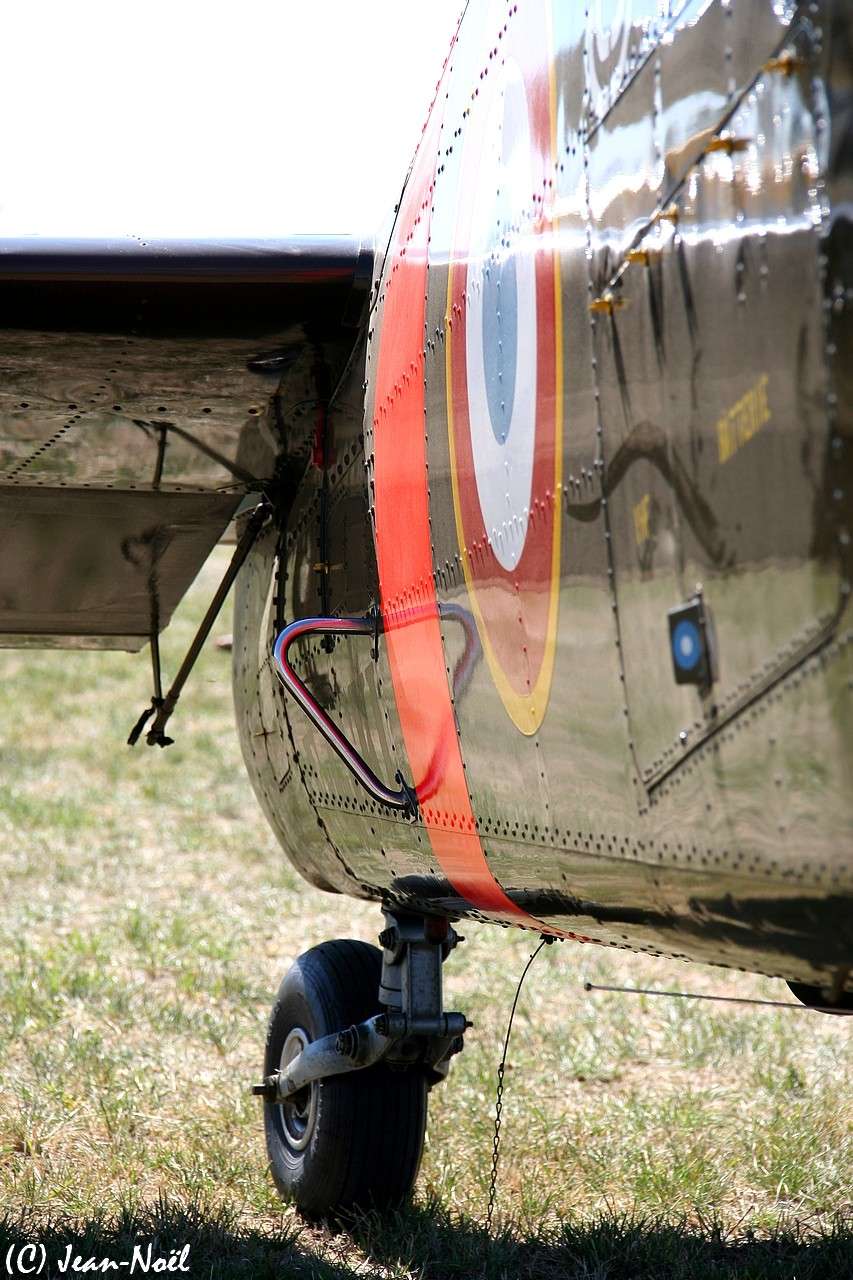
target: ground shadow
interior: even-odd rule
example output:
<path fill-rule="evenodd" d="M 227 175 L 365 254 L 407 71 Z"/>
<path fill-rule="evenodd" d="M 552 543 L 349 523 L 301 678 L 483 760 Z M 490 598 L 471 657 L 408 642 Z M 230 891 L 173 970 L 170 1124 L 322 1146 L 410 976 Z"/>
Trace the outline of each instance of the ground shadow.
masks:
<path fill-rule="evenodd" d="M 39 1275 L 45 1280 L 75 1275 L 185 1275 L 212 1280 L 353 1280 L 376 1276 L 388 1280 L 581 1280 L 849 1280 L 853 1277 L 853 1220 L 840 1218 L 820 1234 L 792 1223 L 760 1237 L 744 1228 L 727 1235 L 717 1224 L 681 1224 L 606 1214 L 589 1223 L 568 1224 L 549 1232 L 507 1227 L 489 1236 L 479 1222 L 430 1205 L 384 1215 L 366 1214 L 350 1220 L 346 1236 L 295 1227 L 292 1219 L 283 1220 L 279 1231 L 244 1226 L 234 1211 L 162 1201 L 136 1210 L 95 1216 L 83 1222 L 60 1216 L 49 1220 L 24 1213 L 0 1216 L 0 1275 Z M 131 1270 L 135 1245 L 141 1251 L 137 1265 Z"/>
<path fill-rule="evenodd" d="M 237 1215 L 224 1209 L 160 1201 L 151 1206 L 99 1215 L 83 1221 L 61 1216 L 46 1220 L 40 1215 L 24 1213 L 0 1215 L 0 1275 L 39 1276 L 39 1280 L 55 1280 L 82 1275 L 198 1277 L 207 1280 L 330 1280 L 353 1280 L 355 1270 L 316 1257 L 302 1242 L 302 1231 L 286 1221 L 279 1232 L 243 1226 Z M 134 1247 L 141 1251 L 134 1262 Z M 150 1266 L 145 1267 L 151 1245 Z M 73 1258 L 78 1259 L 76 1273 Z"/>
<path fill-rule="evenodd" d="M 420 1280 L 585 1280 L 773 1280 L 853 1280 L 853 1218 L 839 1219 L 819 1233 L 792 1222 L 760 1237 L 745 1227 L 727 1233 L 717 1224 L 677 1223 L 606 1213 L 589 1222 L 564 1224 L 554 1231 L 528 1232 L 510 1226 L 489 1237 L 481 1224 L 430 1206 L 410 1209 L 382 1219 L 368 1215 L 349 1225 L 352 1237 L 370 1258 L 393 1274 L 414 1275 Z"/>

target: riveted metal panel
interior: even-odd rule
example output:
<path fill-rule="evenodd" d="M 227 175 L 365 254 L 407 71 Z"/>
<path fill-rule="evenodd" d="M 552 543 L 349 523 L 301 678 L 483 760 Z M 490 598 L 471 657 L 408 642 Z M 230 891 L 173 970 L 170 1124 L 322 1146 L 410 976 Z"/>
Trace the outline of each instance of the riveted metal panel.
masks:
<path fill-rule="evenodd" d="M 632 224 L 625 242 L 634 248 L 614 260 L 611 244 L 594 239 L 593 277 L 603 307 L 598 340 L 605 433 L 617 448 L 610 467 L 619 470 L 630 450 L 635 458 L 610 505 L 633 742 L 644 783 L 676 765 L 687 743 L 715 731 L 716 722 L 824 635 L 838 601 L 838 564 L 812 557 L 812 495 L 825 443 L 824 342 L 819 264 L 820 158 L 807 78 L 762 69 L 763 59 L 746 85 L 728 75 L 724 115 L 704 132 L 704 150 L 675 191 L 661 189 L 657 205 L 668 217 L 648 222 L 645 236 Z M 675 687 L 665 621 L 667 610 L 691 595 L 701 583 L 716 626 L 721 681 L 704 707 L 696 690 Z M 754 55 L 774 53 L 780 27 L 768 20 L 763 43 L 753 34 Z M 679 49 L 677 34 L 658 73 L 662 80 Z M 713 8 L 682 35 L 689 46 Z M 629 111 L 636 79 L 623 97 L 622 111 Z M 648 104 L 640 99 L 635 110 L 647 122 Z"/>
<path fill-rule="evenodd" d="M 535 739 L 525 738 L 508 717 L 489 668 L 475 614 L 477 604 L 465 575 L 479 551 L 467 542 L 455 508 L 454 485 L 476 483 L 473 474 L 454 474 L 450 439 L 448 346 L 453 340 L 453 325 L 464 332 L 466 324 L 492 323 L 483 313 L 485 307 L 496 324 L 501 291 L 490 288 L 491 276 L 519 254 L 531 217 L 531 191 L 505 192 L 500 211 L 502 226 L 493 246 L 468 269 L 467 285 L 457 310 L 448 289 L 452 262 L 466 259 L 464 216 L 466 173 L 478 173 L 476 200 L 486 205 L 500 201 L 499 176 L 484 174 L 480 156 L 483 136 L 495 144 L 482 117 L 494 114 L 491 85 L 518 57 L 514 18 L 509 18 L 504 5 L 476 5 L 456 47 L 446 96 L 431 220 L 429 290 L 425 348 L 426 420 L 434 586 L 438 600 L 452 607 L 442 625 L 448 685 L 458 737 L 465 758 L 468 790 L 485 850 L 503 884 L 514 883 L 503 863 L 506 852 L 493 841 L 504 829 L 521 837 L 548 821 L 549 794 Z M 502 519 L 510 523 L 519 513 L 507 507 Z M 523 628 L 518 626 L 517 646 L 524 645 Z"/>
<path fill-rule="evenodd" d="M 829 474 L 843 491 L 847 454 L 836 449 L 809 502 L 804 502 L 802 459 L 785 450 L 767 488 L 781 492 L 791 480 L 796 511 L 780 534 L 758 517 L 780 493 L 763 494 L 754 472 L 722 502 L 719 476 L 736 471 L 769 423 L 743 440 L 726 462 L 708 462 L 736 370 L 769 351 L 772 371 L 795 379 L 799 401 L 789 417 L 805 442 L 847 419 L 826 370 L 843 383 L 848 322 L 844 214 L 827 220 L 809 178 L 809 146 L 820 156 L 818 96 L 838 105 L 822 62 L 807 95 L 795 66 L 764 70 L 769 53 L 783 57 L 790 14 L 768 4 L 638 6 L 627 31 L 591 30 L 589 15 L 570 6 L 554 8 L 551 54 L 543 41 L 542 75 L 555 68 L 553 168 L 507 221 L 497 262 L 481 251 L 461 297 L 452 292 L 467 144 L 496 100 L 515 91 L 502 61 L 513 23 L 539 20 L 534 0 L 503 6 L 471 1 L 439 95 L 441 125 L 434 183 L 417 213 L 429 219 L 429 279 L 423 350 L 383 386 L 391 401 L 423 377 L 431 579 L 407 586 L 449 608 L 441 623 L 446 689 L 466 786 L 459 812 L 430 813 L 430 786 L 422 786 L 423 821 L 411 826 L 373 810 L 308 727 L 288 718 L 289 752 L 311 806 L 304 836 L 316 824 L 308 874 L 415 907 L 508 919 L 507 910 L 467 905 L 432 853 L 470 811 L 486 872 L 508 896 L 517 922 L 627 946 L 820 981 L 849 954 L 849 647 L 841 620 L 821 650 L 757 681 L 729 724 L 682 747 L 651 775 L 642 777 L 646 726 L 674 720 L 664 608 L 660 616 L 662 655 L 653 645 L 659 599 L 689 591 L 700 574 L 716 588 L 788 563 L 790 545 L 803 545 L 803 512 L 814 514 L 811 562 L 842 565 L 843 521 L 825 499 Z M 560 474 L 552 491 L 560 513 L 558 624 L 548 698 L 529 733 L 488 658 L 466 644 L 481 582 L 464 570 L 472 549 L 459 522 L 448 416 L 448 346 L 453 327 L 486 317 L 499 341 L 494 283 L 486 274 L 525 254 L 538 219 L 559 249 L 563 439 Z M 308 470 L 293 511 L 288 607 L 312 613 L 322 604 L 357 613 L 374 565 L 364 550 L 360 485 L 375 530 L 375 424 L 387 407 L 376 403 L 376 355 L 403 238 L 379 277 L 369 321 L 364 473 L 344 428 L 326 473 L 325 526 L 319 516 L 322 477 Z M 376 664 L 359 645 L 306 651 L 302 670 L 331 687 L 334 708 L 377 767 L 407 761 L 384 641 Z M 797 144 L 802 165 L 752 173 L 749 148 L 706 147 L 709 127 L 767 137 L 767 110 Z M 521 521 L 554 520 L 554 506 L 537 490 L 531 512 L 512 508 L 495 523 L 494 539 L 506 549 Z M 805 356 L 786 373 L 788 322 L 805 335 Z M 303 568 L 325 538 L 325 595 Z M 641 115 L 647 143 L 643 165 L 630 142 L 632 113 Z M 651 224 L 654 253 L 624 263 L 629 247 L 641 248 L 643 218 Z M 826 192 L 845 190 L 844 163 L 822 173 Z M 763 98 L 751 79 L 772 73 L 780 86 Z M 772 608 L 747 647 L 776 632 Z M 815 314 L 829 316 L 820 347 L 811 346 Z M 679 205 L 678 220 L 653 216 L 671 202 Z M 495 182 L 481 197 L 484 219 L 497 191 Z M 737 514 L 746 494 L 757 494 L 756 509 Z M 798 292 L 793 307 L 783 297 L 786 278 Z M 761 252 L 738 256 L 742 239 Z M 816 576 L 815 618 L 823 606 Z"/>

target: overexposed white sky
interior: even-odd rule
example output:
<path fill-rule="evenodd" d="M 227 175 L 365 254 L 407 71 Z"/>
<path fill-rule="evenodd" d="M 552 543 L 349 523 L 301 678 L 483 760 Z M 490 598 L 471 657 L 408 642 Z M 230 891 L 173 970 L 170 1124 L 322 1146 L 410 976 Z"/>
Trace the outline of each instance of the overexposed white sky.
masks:
<path fill-rule="evenodd" d="M 462 0 L 196 0 L 6 0 L 0 18 L 0 235 L 285 236 L 295 233 L 373 232 L 384 220 L 397 197 L 461 10 Z"/>

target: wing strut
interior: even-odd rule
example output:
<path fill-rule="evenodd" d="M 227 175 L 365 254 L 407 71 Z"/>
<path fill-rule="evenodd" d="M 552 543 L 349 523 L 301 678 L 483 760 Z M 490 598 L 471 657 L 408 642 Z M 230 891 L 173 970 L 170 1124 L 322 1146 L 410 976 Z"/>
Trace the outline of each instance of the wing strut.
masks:
<path fill-rule="evenodd" d="M 238 541 L 232 558 L 167 694 L 163 696 L 158 632 L 156 622 L 151 628 L 151 646 L 154 692 L 150 703 L 132 728 L 127 741 L 130 746 L 135 745 L 152 715 L 154 720 L 146 736 L 147 745 L 164 748 L 173 743 L 173 739 L 165 735 L 165 727 L 174 710 L 184 686 L 217 618 L 234 580 L 263 528 L 273 513 L 273 505 L 264 498 L 253 510 Z"/>

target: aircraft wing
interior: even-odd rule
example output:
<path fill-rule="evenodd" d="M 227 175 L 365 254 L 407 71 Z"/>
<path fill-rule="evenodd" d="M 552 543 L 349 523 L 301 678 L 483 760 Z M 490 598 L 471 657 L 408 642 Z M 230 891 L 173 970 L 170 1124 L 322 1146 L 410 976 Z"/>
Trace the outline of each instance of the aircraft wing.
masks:
<path fill-rule="evenodd" d="M 164 625 L 208 554 L 248 495 L 269 491 L 286 448 L 288 413 L 317 414 L 337 360 L 346 358 L 370 280 L 373 254 L 346 236 L 272 240 L 59 240 L 33 237 L 0 240 L 0 538 L 0 646 L 137 648 Z M 282 403 L 285 373 L 289 397 L 296 405 Z"/>

